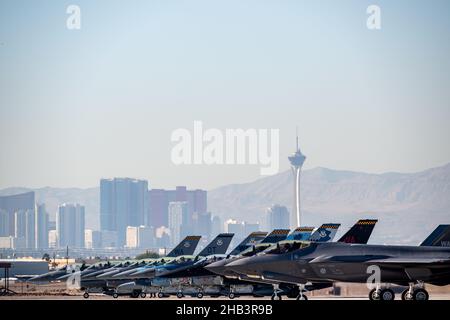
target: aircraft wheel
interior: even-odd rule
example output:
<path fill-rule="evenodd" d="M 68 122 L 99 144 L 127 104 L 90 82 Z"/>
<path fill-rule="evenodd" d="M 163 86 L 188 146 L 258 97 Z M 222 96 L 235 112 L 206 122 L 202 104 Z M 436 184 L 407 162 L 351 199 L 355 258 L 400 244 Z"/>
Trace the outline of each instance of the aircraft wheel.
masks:
<path fill-rule="evenodd" d="M 200 299 L 202 299 L 204 295 L 202 292 L 198 292 L 197 294 L 197 298 Z"/>
<path fill-rule="evenodd" d="M 119 295 L 117 293 L 113 293 L 112 297 L 115 299 L 117 299 Z"/>
<path fill-rule="evenodd" d="M 409 300 L 413 300 L 413 298 L 409 291 L 409 289 L 407 289 L 403 291 L 401 297 L 402 300 L 404 301 Z"/>
<path fill-rule="evenodd" d="M 282 299 L 281 295 L 276 294 L 272 294 L 271 299 L 272 300 L 277 301 L 282 300 Z"/>
<path fill-rule="evenodd" d="M 165 295 L 161 292 L 158 293 L 158 298 L 163 298 L 164 296 Z"/>
<path fill-rule="evenodd" d="M 229 299 L 234 299 L 235 298 L 235 294 L 232 292 L 231 291 L 228 295 Z"/>
<path fill-rule="evenodd" d="M 424 301 L 429 300 L 429 295 L 427 291 L 423 289 L 415 289 L 413 293 L 413 300 L 420 301 Z"/>
<path fill-rule="evenodd" d="M 141 298 L 146 298 L 146 293 L 145 292 L 141 292 L 140 295 Z"/>
<path fill-rule="evenodd" d="M 371 301 L 380 300 L 380 290 L 374 289 L 372 289 L 369 294 L 369 298 Z"/>
<path fill-rule="evenodd" d="M 379 299 L 383 301 L 393 301 L 395 298 L 395 293 L 390 289 L 383 289 L 379 294 Z"/>
<path fill-rule="evenodd" d="M 178 299 L 179 298 L 180 299 L 184 297 L 183 293 L 182 292 L 178 292 L 176 295 Z"/>
<path fill-rule="evenodd" d="M 83 295 L 84 298 L 87 299 L 89 298 L 89 293 L 87 292 L 86 291 Z"/>

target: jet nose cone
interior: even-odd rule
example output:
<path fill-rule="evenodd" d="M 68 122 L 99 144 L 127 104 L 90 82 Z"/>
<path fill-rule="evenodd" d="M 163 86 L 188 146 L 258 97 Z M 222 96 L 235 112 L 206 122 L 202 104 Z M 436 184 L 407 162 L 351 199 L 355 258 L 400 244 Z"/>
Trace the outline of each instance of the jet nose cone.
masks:
<path fill-rule="evenodd" d="M 258 264 L 254 261 L 254 259 L 250 257 L 251 258 L 243 258 L 229 263 L 225 266 L 228 268 L 232 271 L 239 274 L 246 275 L 260 275 L 257 269 Z"/>
<path fill-rule="evenodd" d="M 118 274 L 113 275 L 113 278 L 125 278 L 134 273 L 138 270 L 135 269 L 131 269 L 133 270 L 129 270 L 117 273 Z"/>
<path fill-rule="evenodd" d="M 116 273 L 118 271 L 112 271 L 108 272 L 102 273 L 96 276 L 96 278 L 101 279 L 105 279 L 110 277 Z"/>
<path fill-rule="evenodd" d="M 130 277 L 136 278 L 145 277 L 153 277 L 155 274 L 155 269 L 151 268 L 149 268 L 139 271 L 136 272 L 130 275 Z"/>
<path fill-rule="evenodd" d="M 204 267 L 208 270 L 216 274 L 225 276 L 227 268 L 226 269 L 227 260 L 225 259 L 226 260 L 222 260 L 215 262 L 214 262 Z"/>

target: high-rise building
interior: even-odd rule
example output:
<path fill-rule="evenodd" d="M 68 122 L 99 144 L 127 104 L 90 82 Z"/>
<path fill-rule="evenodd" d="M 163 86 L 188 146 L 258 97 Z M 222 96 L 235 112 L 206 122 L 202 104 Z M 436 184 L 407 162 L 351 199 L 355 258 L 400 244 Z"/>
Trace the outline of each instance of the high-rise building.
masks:
<path fill-rule="evenodd" d="M 294 229 L 300 227 L 300 220 L 301 216 L 300 211 L 300 184 L 301 170 L 303 165 L 306 158 L 301 152 L 299 147 L 298 138 L 297 134 L 296 141 L 296 151 L 290 156 L 288 158 L 290 162 L 294 178 L 294 200 L 293 207 L 291 215 L 290 223 L 291 229 Z"/>
<path fill-rule="evenodd" d="M 48 214 L 44 204 L 36 204 L 35 209 L 35 247 L 38 249 L 48 248 Z"/>
<path fill-rule="evenodd" d="M 14 237 L 17 238 L 17 248 L 22 248 L 35 249 L 35 214 L 34 209 L 29 209 L 27 210 L 19 210 L 14 213 L 14 222 L 15 230 Z"/>
<path fill-rule="evenodd" d="M 183 227 L 186 222 L 188 214 L 188 203 L 185 201 L 177 201 L 173 202 L 170 202 L 168 208 L 169 222 L 169 226 L 171 238 L 172 245 L 179 243 L 181 238 L 183 235 Z"/>
<path fill-rule="evenodd" d="M 138 247 L 142 249 L 147 249 L 155 246 L 155 235 L 154 228 L 152 227 L 145 226 L 142 226 L 138 227 Z"/>
<path fill-rule="evenodd" d="M 192 234 L 194 234 L 199 235 L 208 240 L 210 239 L 212 226 L 211 213 L 209 212 L 200 213 L 194 212 L 193 217 L 193 226 L 194 226 Z"/>
<path fill-rule="evenodd" d="M 116 231 L 118 239 L 118 246 L 125 246 L 126 236 L 126 230 L 127 226 L 138 226 L 148 224 L 148 182 L 144 180 L 139 180 L 127 178 L 116 178 L 112 179 L 101 179 L 100 184 L 100 225 L 102 231 Z"/>
<path fill-rule="evenodd" d="M 126 232 L 126 247 L 129 248 L 137 248 L 138 246 L 138 227 L 130 226 L 128 226 Z"/>
<path fill-rule="evenodd" d="M 131 248 L 149 248 L 153 246 L 153 240 L 154 236 L 153 232 L 153 228 L 145 226 L 133 227 L 135 226 L 128 226 L 127 228 L 126 247 Z"/>
<path fill-rule="evenodd" d="M 9 237 L 9 227 L 10 229 L 9 222 L 9 216 L 10 218 L 9 212 L 3 209 L 0 209 L 0 237 Z"/>
<path fill-rule="evenodd" d="M 58 246 L 58 240 L 57 231 L 54 229 L 50 229 L 48 233 L 48 239 L 49 243 L 48 244 L 48 248 L 57 248 Z"/>
<path fill-rule="evenodd" d="M 0 236 L 15 236 L 15 219 L 14 214 L 18 211 L 34 210 L 35 202 L 35 192 L 27 192 L 27 193 L 5 196 L 0 196 Z"/>
<path fill-rule="evenodd" d="M 155 246 L 161 248 L 165 248 L 170 247 L 171 243 L 170 238 L 170 231 L 171 230 L 166 227 L 162 226 L 155 230 L 156 241 Z M 164 252 L 163 255 L 165 255 L 169 252 Z"/>
<path fill-rule="evenodd" d="M 270 207 L 267 210 L 266 214 L 267 222 L 266 222 L 268 230 L 281 229 L 289 229 L 290 227 L 290 220 L 289 213 L 288 209 L 284 206 L 283 206 L 275 204 Z"/>
<path fill-rule="evenodd" d="M 164 226 L 168 227 L 168 206 L 170 202 L 181 202 L 179 201 L 187 202 L 188 210 L 187 218 L 188 222 L 183 229 L 183 233 L 190 234 L 194 233 L 193 225 L 194 215 L 201 215 L 207 213 L 207 192 L 204 190 L 189 190 L 184 186 L 177 186 L 175 190 L 171 190 L 155 189 L 149 190 L 149 225 L 154 227 L 155 229 Z"/>
<path fill-rule="evenodd" d="M 97 231 L 89 229 L 86 229 L 85 232 L 85 248 L 90 249 L 95 249 L 103 247 L 101 242 L 102 238 L 101 231 Z"/>
<path fill-rule="evenodd" d="M 235 246 L 242 241 L 245 237 L 245 223 L 243 222 L 238 221 L 234 219 L 228 219 L 224 224 L 225 228 L 225 232 L 234 234 L 234 236 L 230 245 L 231 247 Z"/>
<path fill-rule="evenodd" d="M 219 216 L 215 216 L 212 218 L 211 235 L 214 237 L 221 233 L 222 233 L 223 228 L 222 227 L 222 222 Z"/>
<path fill-rule="evenodd" d="M 260 224 L 258 223 L 252 223 L 244 222 L 244 233 L 245 235 L 249 235 L 251 233 L 260 231 Z"/>
<path fill-rule="evenodd" d="M 105 230 L 101 231 L 101 244 L 102 248 L 114 248 L 118 247 L 118 239 L 117 232 L 115 231 L 110 231 Z"/>
<path fill-rule="evenodd" d="M 85 207 L 78 204 L 63 204 L 59 206 L 56 219 L 56 225 L 57 239 L 58 247 L 62 248 L 67 246 L 71 247 L 80 248 L 85 248 Z"/>

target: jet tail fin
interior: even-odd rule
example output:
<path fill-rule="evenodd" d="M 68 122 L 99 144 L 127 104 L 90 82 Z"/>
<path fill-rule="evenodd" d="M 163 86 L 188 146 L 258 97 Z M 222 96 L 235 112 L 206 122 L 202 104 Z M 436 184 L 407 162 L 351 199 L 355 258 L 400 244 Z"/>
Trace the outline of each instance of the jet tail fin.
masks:
<path fill-rule="evenodd" d="M 310 241 L 319 242 L 328 242 L 333 240 L 336 234 L 338 229 L 340 226 L 340 224 L 330 223 L 326 223 L 328 224 L 323 224 L 323 225 L 313 232 L 309 238 Z"/>
<path fill-rule="evenodd" d="M 365 220 L 360 220 L 343 236 L 337 241 L 339 242 L 359 244 L 367 244 L 367 243 L 378 220 L 364 219 Z"/>
<path fill-rule="evenodd" d="M 255 245 L 259 243 L 266 237 L 267 233 L 268 232 L 253 232 L 245 238 L 239 245 L 230 252 L 230 255 L 237 255 L 239 254 L 251 246 Z"/>
<path fill-rule="evenodd" d="M 300 241 L 305 240 L 303 241 L 309 240 L 312 232 L 313 232 L 314 228 L 312 227 L 297 227 L 292 233 L 288 235 L 287 240 L 298 240 Z"/>
<path fill-rule="evenodd" d="M 186 255 L 193 255 L 194 252 L 198 244 L 201 237 L 199 236 L 187 236 L 174 248 L 167 254 L 167 257 L 174 257 Z"/>
<path fill-rule="evenodd" d="M 440 225 L 419 245 L 421 246 L 450 247 L 450 225 Z"/>
<path fill-rule="evenodd" d="M 290 230 L 288 229 L 274 229 L 269 235 L 264 238 L 261 242 L 262 243 L 270 244 L 285 240 L 286 239 L 288 235 Z"/>
<path fill-rule="evenodd" d="M 202 250 L 197 256 L 205 256 L 217 254 L 225 254 L 227 250 L 234 235 L 233 233 L 221 233 Z"/>

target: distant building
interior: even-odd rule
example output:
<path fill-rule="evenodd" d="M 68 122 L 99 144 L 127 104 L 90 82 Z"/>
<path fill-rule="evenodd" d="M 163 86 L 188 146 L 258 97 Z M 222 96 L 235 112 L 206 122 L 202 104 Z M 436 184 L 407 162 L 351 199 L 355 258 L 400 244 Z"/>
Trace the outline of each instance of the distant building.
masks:
<path fill-rule="evenodd" d="M 177 202 L 170 202 L 168 207 L 169 215 L 169 227 L 172 245 L 179 243 L 183 233 L 183 228 L 187 222 L 188 210 L 188 203 L 185 201 L 179 201 Z"/>
<path fill-rule="evenodd" d="M 223 228 L 222 227 L 222 222 L 220 218 L 221 217 L 215 216 L 212 219 L 211 233 L 213 237 L 214 237 L 219 234 L 222 233 Z"/>
<path fill-rule="evenodd" d="M 128 226 L 126 232 L 126 247 L 131 248 L 137 248 L 138 246 L 138 227 Z"/>
<path fill-rule="evenodd" d="M 153 232 L 153 228 L 145 226 L 134 227 L 129 225 L 127 228 L 127 236 L 126 240 L 127 244 L 125 245 L 129 248 L 149 248 L 153 246 L 153 239 L 154 237 Z"/>
<path fill-rule="evenodd" d="M 80 248 L 85 248 L 85 207 L 78 204 L 64 204 L 59 206 L 56 219 L 56 223 L 57 239 L 58 247 L 62 248 L 67 246 L 71 247 Z"/>
<path fill-rule="evenodd" d="M 234 236 L 231 243 L 231 246 L 235 246 L 244 239 L 245 235 L 245 227 L 244 223 L 233 219 L 228 219 L 224 224 L 225 228 L 225 232 L 234 234 Z"/>
<path fill-rule="evenodd" d="M 101 231 L 116 231 L 118 239 L 118 246 L 125 246 L 126 238 L 126 230 L 127 226 L 133 226 L 148 225 L 148 182 L 145 180 L 139 180 L 128 178 L 115 178 L 113 179 L 101 179 L 100 184 L 100 223 Z"/>
<path fill-rule="evenodd" d="M 4 237 L 0 237 L 0 249 L 15 249 L 15 242 L 16 238 L 12 236 L 2 236 Z"/>
<path fill-rule="evenodd" d="M 290 227 L 290 215 L 288 209 L 284 206 L 279 205 L 275 204 L 268 208 L 266 214 L 267 221 L 266 223 L 269 230 L 280 229 L 289 229 Z"/>
<path fill-rule="evenodd" d="M 153 189 L 149 191 L 149 225 L 154 227 L 155 229 L 164 226 L 168 226 L 169 222 L 169 212 L 168 210 L 170 202 L 187 202 L 187 212 L 186 221 L 183 232 L 185 234 L 191 234 L 195 232 L 193 224 L 194 216 L 195 214 L 200 215 L 207 213 L 207 192 L 204 190 L 189 190 L 184 186 L 177 186 L 175 190 Z"/>
<path fill-rule="evenodd" d="M 49 225 L 48 220 L 49 220 L 45 205 L 43 204 L 36 204 L 35 209 L 35 248 L 40 249 L 48 248 L 48 235 Z"/>
<path fill-rule="evenodd" d="M 260 231 L 260 227 L 259 223 L 252 223 L 244 222 L 244 232 L 245 236 L 249 235 L 250 233 Z"/>
<path fill-rule="evenodd" d="M 153 227 L 144 226 L 140 226 L 139 228 L 138 226 L 138 248 L 145 249 L 150 248 L 155 246 L 155 232 Z"/>
<path fill-rule="evenodd" d="M 57 248 L 58 244 L 58 242 L 57 231 L 54 229 L 50 230 L 49 229 L 48 235 L 48 239 L 49 243 L 48 244 L 48 248 Z"/>
<path fill-rule="evenodd" d="M 195 212 L 193 215 L 193 226 L 194 226 L 192 234 L 199 235 L 206 239 L 210 239 L 211 237 L 212 223 L 211 217 L 211 213 L 210 212 L 198 213 Z"/>
<path fill-rule="evenodd" d="M 35 202 L 35 192 L 27 192 L 27 193 L 5 196 L 0 196 L 0 236 L 15 236 L 15 221 L 14 216 L 15 212 L 20 211 L 34 210 Z"/>
<path fill-rule="evenodd" d="M 101 244 L 102 248 L 114 248 L 118 247 L 118 239 L 117 232 L 115 231 L 109 231 L 103 230 L 105 231 L 101 231 Z"/>
<path fill-rule="evenodd" d="M 85 229 L 85 248 L 90 249 L 94 249 L 101 248 L 102 246 L 102 236 L 101 231 L 97 231 L 89 229 Z"/>
<path fill-rule="evenodd" d="M 19 210 L 14 213 L 14 228 L 15 230 L 14 237 L 17 238 L 16 248 L 20 248 L 35 249 L 35 214 L 34 209 L 29 209 L 27 210 Z"/>
<path fill-rule="evenodd" d="M 170 243 L 170 229 L 167 228 L 163 226 L 161 226 L 155 230 L 156 241 L 155 246 L 161 248 L 166 248 L 171 246 Z M 165 251 L 164 254 L 166 253 Z"/>
<path fill-rule="evenodd" d="M 225 222 L 224 227 L 225 225 L 225 232 L 229 233 L 233 233 L 234 235 L 233 239 L 231 243 L 231 246 L 235 246 L 243 240 L 251 233 L 257 231 L 259 231 L 259 224 L 257 223 L 240 222 L 234 219 L 230 219 Z"/>

